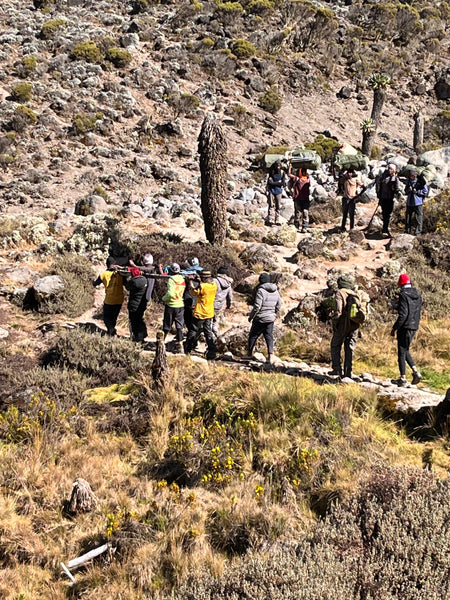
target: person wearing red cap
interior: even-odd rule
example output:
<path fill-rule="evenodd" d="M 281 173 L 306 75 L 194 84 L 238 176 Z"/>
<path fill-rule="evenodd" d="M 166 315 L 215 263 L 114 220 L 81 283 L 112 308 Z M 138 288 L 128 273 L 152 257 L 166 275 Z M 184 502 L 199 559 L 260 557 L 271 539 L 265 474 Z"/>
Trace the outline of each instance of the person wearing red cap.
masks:
<path fill-rule="evenodd" d="M 391 333 L 393 337 L 397 334 L 398 360 L 400 375 L 399 379 L 392 381 L 402 388 L 407 384 L 406 375 L 406 362 L 413 371 L 412 385 L 416 385 L 421 381 L 422 376 L 416 367 L 413 359 L 409 351 L 410 345 L 419 327 L 422 303 L 422 299 L 418 290 L 412 286 L 409 276 L 405 273 L 399 275 L 398 284 L 400 291 L 398 301 L 392 305 L 398 310 L 398 316 L 396 321 L 393 326 Z"/>
<path fill-rule="evenodd" d="M 136 342 L 143 342 L 147 336 L 147 329 L 144 319 L 144 315 L 147 305 L 146 293 L 147 285 L 147 279 L 142 274 L 139 268 L 135 267 L 129 267 L 128 270 L 131 276 L 131 279 L 125 281 L 125 286 L 129 292 L 128 303 L 129 320 L 131 339 Z"/>

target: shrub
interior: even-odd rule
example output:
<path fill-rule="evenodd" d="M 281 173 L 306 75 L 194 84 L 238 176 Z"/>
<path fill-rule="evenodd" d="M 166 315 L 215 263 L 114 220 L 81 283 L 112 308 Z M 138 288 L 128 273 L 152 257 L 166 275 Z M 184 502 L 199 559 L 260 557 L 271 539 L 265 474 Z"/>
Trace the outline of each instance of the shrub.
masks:
<path fill-rule="evenodd" d="M 26 77 L 32 74 L 35 70 L 37 66 L 37 60 L 35 56 L 28 56 L 23 58 L 21 66 L 21 71 L 20 76 L 22 77 Z"/>
<path fill-rule="evenodd" d="M 195 94 L 185 93 L 176 93 L 170 95 L 167 99 L 167 103 L 171 106 L 174 111 L 175 118 L 182 115 L 191 116 L 193 115 L 195 111 L 199 108 L 200 104 L 200 100 Z"/>
<path fill-rule="evenodd" d="M 29 125 L 34 125 L 37 120 L 37 115 L 33 110 L 26 106 L 20 104 L 16 109 L 8 125 L 9 128 L 14 131 L 19 133 L 24 131 Z"/>
<path fill-rule="evenodd" d="M 305 143 L 305 147 L 308 149 L 314 150 L 318 153 L 322 160 L 322 162 L 331 162 L 334 158 L 340 145 L 338 141 L 333 138 L 324 136 L 325 135 L 319 134 L 313 142 L 309 142 Z"/>
<path fill-rule="evenodd" d="M 33 0 L 33 3 L 36 9 L 47 9 L 51 7 L 54 4 L 55 0 Z"/>
<path fill-rule="evenodd" d="M 93 275 L 91 263 L 87 258 L 73 254 L 65 254 L 55 260 L 47 275 L 59 275 L 62 279 L 64 283 L 64 288 L 62 294 L 59 294 L 45 302 L 40 303 L 38 307 L 38 311 L 43 314 L 53 314 L 61 313 L 69 317 L 77 317 L 84 313 L 92 304 L 93 296 L 92 275 Z"/>
<path fill-rule="evenodd" d="M 94 63 L 99 63 L 103 60 L 103 56 L 100 50 L 94 41 L 85 41 L 78 44 L 71 50 L 70 57 L 74 60 L 83 60 L 87 62 Z"/>
<path fill-rule="evenodd" d="M 274 11 L 276 0 L 251 0 L 248 5 L 247 8 L 250 13 L 262 16 L 267 15 Z"/>
<path fill-rule="evenodd" d="M 115 47 L 107 49 L 105 58 L 109 61 L 114 64 L 115 67 L 119 68 L 123 68 L 127 66 L 131 63 L 132 59 L 132 55 L 129 51 Z"/>
<path fill-rule="evenodd" d="M 247 110 L 245 106 L 238 104 L 232 106 L 229 112 L 233 118 L 235 127 L 241 131 L 244 132 L 253 125 L 253 113 Z"/>
<path fill-rule="evenodd" d="M 234 55 L 240 58 L 249 58 L 256 53 L 256 47 L 252 43 L 247 40 L 243 39 L 233 39 L 230 43 L 230 48 Z"/>
<path fill-rule="evenodd" d="M 51 39 L 58 30 L 66 27 L 66 19 L 53 19 L 48 21 L 43 24 L 41 30 L 40 35 L 43 39 L 47 40 Z"/>
<path fill-rule="evenodd" d="M 72 330 L 60 336 L 55 343 L 44 355 L 42 359 L 43 365 L 75 370 L 87 376 L 95 377 L 98 382 L 110 385 L 121 381 L 145 368 L 149 369 L 149 364 L 140 353 L 140 349 L 130 341 L 87 333 L 81 330 Z"/>
<path fill-rule="evenodd" d="M 282 105 L 282 98 L 281 96 L 274 86 L 271 86 L 268 91 L 259 98 L 259 104 L 263 109 L 272 114 L 274 114 L 279 111 Z"/>
<path fill-rule="evenodd" d="M 234 2 L 228 1 L 230 2 L 217 2 L 217 12 L 221 13 L 224 15 L 231 15 L 233 16 L 242 14 L 244 11 L 242 4 L 239 2 Z"/>
<path fill-rule="evenodd" d="M 93 115 L 89 115 L 85 113 L 81 113 L 75 114 L 72 120 L 72 127 L 75 134 L 81 134 L 95 130 L 98 121 L 104 118 L 104 114 L 102 112 L 98 112 Z"/>
<path fill-rule="evenodd" d="M 132 3 L 132 14 L 138 14 L 147 11 L 151 6 L 155 5 L 160 4 L 160 0 L 133 0 Z"/>
<path fill-rule="evenodd" d="M 379 468 L 362 487 L 359 493 L 342 504 L 334 506 L 326 519 L 316 525 L 312 535 L 301 538 L 295 548 L 286 548 L 266 554 L 253 554 L 229 565 L 222 577 L 214 578 L 203 573 L 198 577 L 192 577 L 175 593 L 175 599 L 196 600 L 203 598 L 210 600 L 230 600 L 241 597 L 244 589 L 246 597 L 256 600 L 313 600 L 326 597 L 338 600 L 359 600 L 363 598 L 390 600 L 416 600 L 420 598 L 445 598 L 450 592 L 448 554 L 450 481 L 441 482 L 429 472 L 404 468 Z"/>
<path fill-rule="evenodd" d="M 205 47 L 210 48 L 214 46 L 215 44 L 214 40 L 209 37 L 205 37 L 207 38 L 203 38 L 202 43 Z"/>
<path fill-rule="evenodd" d="M 28 83 L 19 83 L 12 89 L 11 94 L 14 101 L 21 102 L 29 102 L 32 97 L 33 89 L 32 84 Z"/>
<path fill-rule="evenodd" d="M 108 194 L 107 192 L 102 186 L 98 185 L 96 186 L 95 186 L 93 190 L 93 194 L 102 197 L 106 202 L 108 199 Z"/>

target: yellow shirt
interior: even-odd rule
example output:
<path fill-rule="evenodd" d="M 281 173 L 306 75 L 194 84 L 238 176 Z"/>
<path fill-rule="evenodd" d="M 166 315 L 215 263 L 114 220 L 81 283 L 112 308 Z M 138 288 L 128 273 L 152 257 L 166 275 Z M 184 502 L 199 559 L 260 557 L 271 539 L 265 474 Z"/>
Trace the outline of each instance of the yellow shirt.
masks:
<path fill-rule="evenodd" d="M 214 317 L 214 302 L 217 290 L 217 284 L 213 281 L 211 282 L 202 282 L 197 289 L 191 289 L 190 294 L 195 297 L 197 297 L 197 302 L 194 309 L 193 314 L 194 317 L 202 320 L 212 318 Z"/>
<path fill-rule="evenodd" d="M 114 271 L 107 270 L 101 273 L 100 278 L 106 290 L 104 303 L 110 305 L 115 305 L 122 304 L 124 300 L 123 279 L 121 275 Z"/>

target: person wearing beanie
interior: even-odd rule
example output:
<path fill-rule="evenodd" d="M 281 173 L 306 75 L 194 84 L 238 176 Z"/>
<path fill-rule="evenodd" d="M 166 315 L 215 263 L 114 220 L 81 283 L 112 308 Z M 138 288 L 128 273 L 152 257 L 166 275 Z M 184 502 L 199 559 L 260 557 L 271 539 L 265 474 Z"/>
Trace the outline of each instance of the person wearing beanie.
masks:
<path fill-rule="evenodd" d="M 423 177 L 419 177 L 416 169 L 411 170 L 409 178 L 405 188 L 405 192 L 407 196 L 406 204 L 405 233 L 410 234 L 411 232 L 413 215 L 415 215 L 416 225 L 415 235 L 419 235 L 422 233 L 423 219 L 423 204 L 425 199 L 428 195 L 429 189 Z"/>
<path fill-rule="evenodd" d="M 146 292 L 147 286 L 147 279 L 142 274 L 138 267 L 132 267 L 127 269 L 132 277 L 125 281 L 125 286 L 129 292 L 128 303 L 130 334 L 132 341 L 139 342 L 143 342 L 147 336 L 147 329 L 144 318 L 144 314 L 147 306 Z"/>
<path fill-rule="evenodd" d="M 156 272 L 156 266 L 155 268 L 153 257 L 151 253 L 148 252 L 143 255 L 142 260 L 142 265 L 136 265 L 132 259 L 129 259 L 129 264 L 131 267 L 140 269 L 143 276 L 145 276 L 147 281 L 146 296 L 147 304 L 150 300 L 154 289 L 155 282 L 154 275 Z"/>
<path fill-rule="evenodd" d="M 189 292 L 197 301 L 193 310 L 193 315 L 192 322 L 188 331 L 184 349 L 186 354 L 190 354 L 196 347 L 198 338 L 203 331 L 206 340 L 207 348 L 206 358 L 209 360 L 215 360 L 217 353 L 217 349 L 212 329 L 214 314 L 214 302 L 217 290 L 217 285 L 213 279 L 209 270 L 204 269 L 200 274 L 195 276 L 198 283 L 198 287 L 194 288 L 193 280 L 189 277 L 188 282 Z"/>
<path fill-rule="evenodd" d="M 336 306 L 331 318 L 333 333 L 330 346 L 332 369 L 328 374 L 332 376 L 345 377 L 352 378 L 352 373 L 353 354 L 356 347 L 358 331 L 360 325 L 350 319 L 348 307 L 349 297 L 355 296 L 355 282 L 353 278 L 350 274 L 342 274 L 337 280 L 338 289 L 335 296 Z M 341 356 L 342 346 L 344 346 L 344 369 L 342 369 L 342 360 Z"/>
<path fill-rule="evenodd" d="M 101 273 L 92 283 L 96 287 L 103 284 L 105 288 L 105 297 L 103 307 L 103 320 L 107 330 L 107 334 L 111 336 L 116 335 L 116 324 L 124 299 L 123 282 L 123 278 L 117 271 L 114 258 L 109 256 L 106 261 L 106 270 Z"/>
<path fill-rule="evenodd" d="M 163 320 L 163 331 L 165 340 L 172 327 L 175 322 L 176 333 L 177 351 L 182 353 L 182 347 L 184 320 L 184 295 L 186 287 L 185 279 L 180 272 L 180 267 L 176 262 L 168 267 L 168 273 L 167 290 L 162 300 L 165 305 Z"/>
<path fill-rule="evenodd" d="M 220 266 L 217 272 L 217 276 L 213 279 L 217 286 L 217 290 L 214 303 L 214 316 L 212 329 L 214 336 L 223 343 L 225 343 L 223 339 L 220 336 L 219 328 L 223 320 L 223 316 L 225 309 L 230 309 L 233 301 L 233 292 L 232 287 L 233 279 L 228 275 L 228 266 Z"/>
<path fill-rule="evenodd" d="M 415 365 L 414 361 L 409 351 L 410 345 L 419 327 L 422 304 L 422 299 L 418 290 L 412 286 L 409 276 L 405 273 L 399 275 L 398 284 L 400 291 L 397 303 L 393 302 L 393 306 L 398 312 L 398 316 L 392 328 L 391 337 L 397 335 L 398 363 L 400 374 L 400 378 L 392 381 L 400 387 L 407 386 L 406 373 L 406 362 L 413 371 L 412 385 L 416 385 L 421 381 L 422 376 Z"/>
<path fill-rule="evenodd" d="M 260 336 L 263 335 L 266 343 L 268 354 L 268 363 L 273 363 L 274 344 L 273 335 L 274 322 L 281 307 L 281 298 L 276 284 L 272 283 L 269 273 L 261 273 L 259 277 L 259 284 L 257 288 L 254 303 L 248 319 L 252 323 L 248 340 L 248 356 L 251 357 L 255 346 Z"/>
<path fill-rule="evenodd" d="M 381 208 L 383 222 L 382 235 L 385 236 L 390 237 L 389 226 L 391 216 L 393 211 L 394 203 L 394 199 L 399 193 L 399 180 L 397 174 L 397 169 L 395 163 L 390 163 L 386 171 L 377 179 L 376 184 L 377 194 Z"/>

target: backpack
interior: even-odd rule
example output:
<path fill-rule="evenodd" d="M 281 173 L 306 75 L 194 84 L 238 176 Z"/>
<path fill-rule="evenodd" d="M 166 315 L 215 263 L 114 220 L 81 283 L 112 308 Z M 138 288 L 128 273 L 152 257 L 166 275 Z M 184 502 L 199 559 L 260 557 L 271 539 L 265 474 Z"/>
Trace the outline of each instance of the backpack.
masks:
<path fill-rule="evenodd" d="M 365 321 L 367 317 L 368 309 L 368 299 L 365 298 L 366 294 L 363 295 L 361 292 L 351 291 L 347 297 L 347 305 L 346 303 L 347 314 L 350 322 L 358 325 L 358 326 L 362 325 Z"/>

